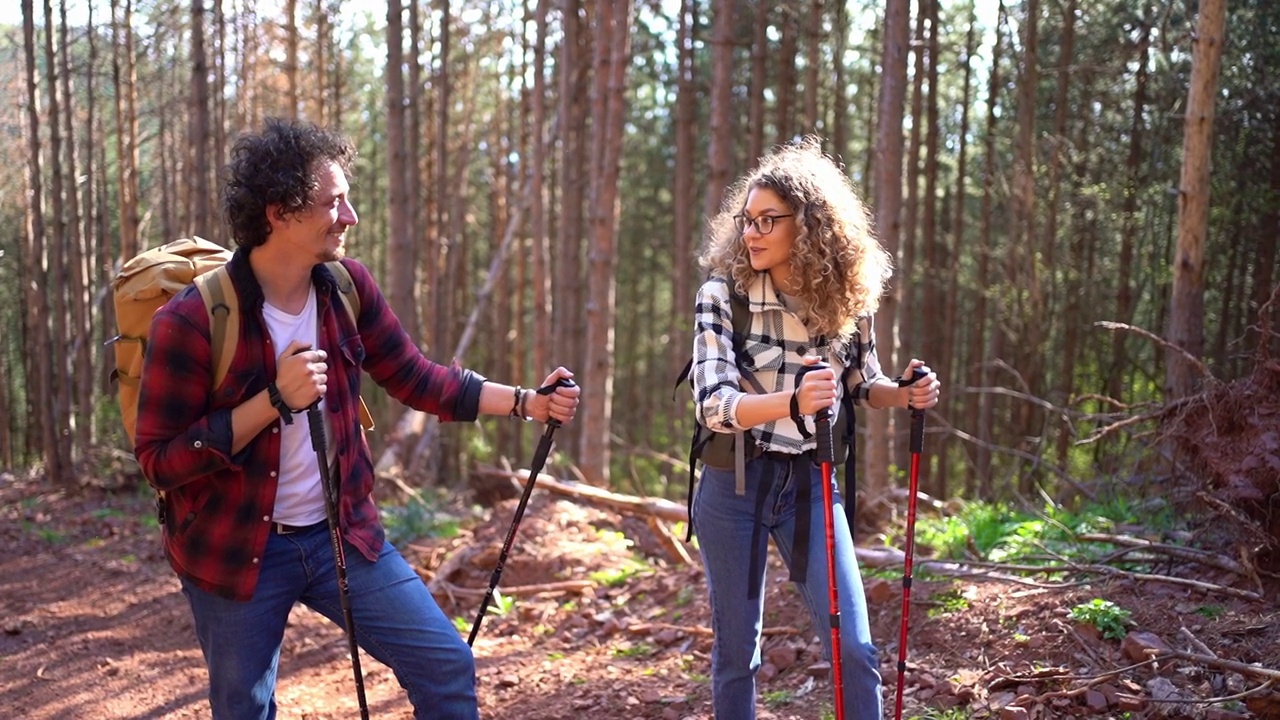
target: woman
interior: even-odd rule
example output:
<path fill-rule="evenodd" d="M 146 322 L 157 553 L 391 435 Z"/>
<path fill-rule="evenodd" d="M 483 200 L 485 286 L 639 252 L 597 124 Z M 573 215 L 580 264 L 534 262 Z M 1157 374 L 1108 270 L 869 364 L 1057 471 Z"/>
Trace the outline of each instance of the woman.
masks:
<path fill-rule="evenodd" d="M 720 213 L 712 220 L 700 262 L 711 278 L 698 290 L 695 320 L 693 390 L 698 421 L 716 433 L 747 430 L 742 477 L 732 468 L 705 467 L 694 496 L 692 523 L 699 540 L 709 588 L 714 636 L 711 665 L 715 717 L 736 720 L 755 718 L 755 674 L 760 664 L 765 554 L 771 536 L 807 604 L 828 656 L 832 654 L 821 469 L 813 463 L 813 415 L 829 408 L 834 423 L 842 393 L 850 393 L 855 405 L 874 408 L 930 408 L 938 402 L 940 383 L 921 361 L 912 359 L 901 377 L 923 376 L 906 387 L 882 374 L 875 352 L 871 318 L 891 273 L 891 259 L 871 234 L 867 214 L 847 176 L 820 149 L 818 139 L 809 138 L 776 149 L 729 189 Z M 864 593 L 842 500 L 833 487 L 836 508 L 833 514 L 845 717 L 855 720 L 878 720 L 883 716 L 877 651 L 871 640 Z M 745 297 L 751 316 L 745 337 L 733 343 L 731 292 Z M 823 361 L 830 366 L 806 371 L 798 384 L 799 369 Z"/>

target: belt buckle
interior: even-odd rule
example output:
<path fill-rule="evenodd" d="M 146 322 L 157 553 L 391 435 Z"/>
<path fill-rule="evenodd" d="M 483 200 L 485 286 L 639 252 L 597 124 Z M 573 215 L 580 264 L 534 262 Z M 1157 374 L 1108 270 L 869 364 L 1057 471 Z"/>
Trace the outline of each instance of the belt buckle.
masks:
<path fill-rule="evenodd" d="M 296 527 L 277 522 L 272 523 L 274 532 L 278 535 L 285 535 L 297 533 L 298 528 Z"/>

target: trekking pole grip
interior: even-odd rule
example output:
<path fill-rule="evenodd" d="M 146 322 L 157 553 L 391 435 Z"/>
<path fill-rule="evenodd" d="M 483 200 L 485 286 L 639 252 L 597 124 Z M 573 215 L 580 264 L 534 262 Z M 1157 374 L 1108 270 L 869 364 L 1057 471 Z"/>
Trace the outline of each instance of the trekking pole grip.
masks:
<path fill-rule="evenodd" d="M 910 453 L 920 453 L 923 449 L 923 442 L 925 409 L 910 406 L 911 416 Z M 899 387 L 907 387 L 926 377 L 927 373 L 918 367 L 913 370 L 911 378 L 898 378 Z"/>
<path fill-rule="evenodd" d="M 820 462 L 833 463 L 835 458 L 831 428 L 831 413 L 830 408 L 821 408 L 815 414 L 815 422 L 816 460 Z M 798 391 L 804 375 L 815 370 L 830 369 L 830 364 L 820 361 L 814 364 L 802 366 L 797 373 L 796 380 L 796 393 Z"/>
<path fill-rule="evenodd" d="M 577 386 L 572 379 L 560 377 L 556 382 L 537 388 L 535 392 L 540 395 L 549 395 L 554 392 L 556 388 L 563 387 L 569 388 Z M 557 419 L 549 417 L 548 422 L 549 429 L 560 427 L 562 423 Z"/>

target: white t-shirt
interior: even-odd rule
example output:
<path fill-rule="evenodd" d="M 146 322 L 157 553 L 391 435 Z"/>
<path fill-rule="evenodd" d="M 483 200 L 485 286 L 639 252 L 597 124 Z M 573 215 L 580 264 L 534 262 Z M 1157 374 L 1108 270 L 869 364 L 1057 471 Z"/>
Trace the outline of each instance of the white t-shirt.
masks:
<path fill-rule="evenodd" d="M 308 418 L 306 412 L 295 414 L 293 424 L 281 424 L 279 475 L 273 517 L 274 521 L 290 525 L 303 526 L 321 522 L 327 517 L 317 457 L 311 441 Z M 312 286 L 302 313 L 292 315 L 264 301 L 263 314 L 270 337 L 277 352 L 281 352 L 294 341 L 300 341 L 315 349 L 317 345 L 317 306 L 315 290 Z M 326 446 L 331 467 L 335 451 L 326 425 Z M 320 406 L 324 417 L 322 400 Z"/>

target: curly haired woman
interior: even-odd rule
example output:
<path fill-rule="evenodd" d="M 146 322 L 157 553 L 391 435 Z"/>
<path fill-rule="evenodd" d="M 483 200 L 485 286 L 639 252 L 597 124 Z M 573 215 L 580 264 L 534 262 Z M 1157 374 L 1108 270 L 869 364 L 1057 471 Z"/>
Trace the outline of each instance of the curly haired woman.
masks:
<path fill-rule="evenodd" d="M 815 628 L 829 628 L 827 557 L 821 471 L 814 461 L 813 418 L 820 409 L 830 409 L 834 426 L 844 392 L 860 407 L 930 408 L 938 402 L 940 385 L 934 372 L 913 358 L 901 377 L 923 376 L 905 387 L 882 373 L 875 351 L 872 316 L 891 273 L 891 259 L 874 238 L 865 209 L 848 177 L 812 137 L 773 150 L 729 189 L 719 214 L 711 221 L 700 263 L 710 276 L 698 291 L 695 314 L 693 390 L 698 421 L 715 433 L 738 433 L 740 468 L 705 466 L 694 496 L 692 524 L 699 539 L 709 589 L 714 637 L 712 660 L 713 705 L 717 718 L 740 720 L 755 718 L 755 675 L 760 665 L 767 537 L 772 538 L 808 606 Z M 877 648 L 872 644 L 862 583 L 842 498 L 833 486 L 836 572 L 841 619 L 841 649 L 844 716 L 856 720 L 879 720 L 883 715 Z M 750 311 L 750 320 L 736 345 L 732 317 L 735 307 Z M 797 383 L 801 368 L 823 361 L 829 366 L 804 372 Z M 818 632 L 830 657 L 831 633 Z"/>

